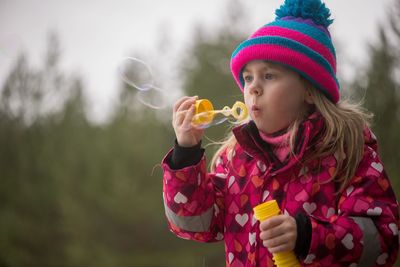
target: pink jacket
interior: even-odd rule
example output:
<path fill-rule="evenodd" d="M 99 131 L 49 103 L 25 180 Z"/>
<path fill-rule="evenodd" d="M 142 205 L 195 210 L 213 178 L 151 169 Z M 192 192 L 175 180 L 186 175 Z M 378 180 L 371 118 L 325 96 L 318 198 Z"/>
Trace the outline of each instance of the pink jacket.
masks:
<path fill-rule="evenodd" d="M 328 181 L 335 169 L 336 163 L 335 154 L 322 159 L 321 166 L 314 162 L 304 166 L 292 157 L 282 163 L 271 153 L 266 143 L 260 142 L 259 135 L 250 133 L 255 124 L 251 122 L 233 130 L 238 143 L 231 163 L 227 163 L 227 157 L 224 152 L 217 161 L 215 173 L 207 173 L 205 156 L 196 165 L 177 170 L 172 170 L 168 163 L 172 149 L 163 160 L 164 180 L 164 190 L 163 194 L 166 214 L 171 231 L 182 238 L 205 242 L 225 241 L 226 265 L 234 267 L 245 266 L 274 266 L 271 254 L 259 239 L 259 224 L 254 217 L 252 208 L 260 203 L 273 199 L 277 200 L 282 211 L 293 216 L 299 212 L 307 215 L 311 222 L 312 232 L 309 251 L 307 257 L 299 259 L 303 266 L 391 266 L 396 260 L 399 245 L 398 228 L 398 203 L 377 152 L 377 145 L 375 137 L 369 129 L 365 130 L 364 156 L 355 175 L 346 190 L 335 196 L 335 183 Z M 295 154 L 300 158 L 312 150 L 323 128 L 323 118 L 315 113 L 300 126 Z"/>

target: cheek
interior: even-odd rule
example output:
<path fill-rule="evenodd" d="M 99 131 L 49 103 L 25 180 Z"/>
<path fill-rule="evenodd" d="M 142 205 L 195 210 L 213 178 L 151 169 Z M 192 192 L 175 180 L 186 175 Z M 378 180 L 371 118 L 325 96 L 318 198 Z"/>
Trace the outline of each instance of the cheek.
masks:
<path fill-rule="evenodd" d="M 304 98 L 301 92 L 301 88 L 298 88 L 288 87 L 281 90 L 278 90 L 274 96 L 272 97 L 273 103 L 275 103 L 277 107 L 283 111 L 283 110 L 296 112 L 305 104 Z"/>
<path fill-rule="evenodd" d="M 248 93 L 244 92 L 244 97 L 243 95 L 245 104 L 249 110 L 250 107 L 251 109 L 251 99 Z"/>

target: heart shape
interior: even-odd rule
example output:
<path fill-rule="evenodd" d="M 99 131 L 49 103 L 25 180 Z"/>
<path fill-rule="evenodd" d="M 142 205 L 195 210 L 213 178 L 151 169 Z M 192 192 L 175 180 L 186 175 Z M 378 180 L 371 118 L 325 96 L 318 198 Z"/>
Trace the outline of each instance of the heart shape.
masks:
<path fill-rule="evenodd" d="M 256 233 L 249 233 L 249 241 L 250 245 L 253 245 L 255 243 L 256 239 Z"/>
<path fill-rule="evenodd" d="M 346 189 L 346 193 L 348 197 L 353 191 L 354 189 L 354 186 L 351 185 Z"/>
<path fill-rule="evenodd" d="M 229 213 L 232 214 L 237 214 L 239 212 L 239 208 L 235 202 L 233 201 L 232 201 L 228 209 Z"/>
<path fill-rule="evenodd" d="M 230 188 L 229 191 L 231 194 L 238 194 L 240 192 L 240 188 L 238 184 L 239 183 L 233 183 Z"/>
<path fill-rule="evenodd" d="M 372 162 L 371 165 L 372 169 L 373 168 L 380 173 L 383 171 L 383 165 L 379 162 Z"/>
<path fill-rule="evenodd" d="M 264 202 L 266 200 L 270 193 L 268 190 L 266 190 L 263 192 L 262 201 Z"/>
<path fill-rule="evenodd" d="M 254 226 L 254 225 L 257 221 L 257 220 L 253 215 L 252 217 L 252 221 L 251 225 Z"/>
<path fill-rule="evenodd" d="M 393 223 L 390 223 L 388 226 L 392 232 L 394 236 L 398 235 L 399 232 L 397 224 Z"/>
<path fill-rule="evenodd" d="M 277 189 L 279 189 L 280 185 L 278 181 L 275 179 L 273 179 L 272 183 L 272 187 L 275 192 Z"/>
<path fill-rule="evenodd" d="M 380 216 L 382 213 L 382 209 L 380 207 L 376 207 L 372 209 L 368 209 L 367 212 L 367 214 L 370 216 Z"/>
<path fill-rule="evenodd" d="M 187 178 L 186 175 L 182 172 L 177 172 L 175 175 L 178 179 L 185 182 L 186 180 L 187 182 Z"/>
<path fill-rule="evenodd" d="M 336 238 L 334 234 L 328 234 L 325 240 L 325 244 L 326 246 L 329 250 L 333 250 L 335 247 L 335 240 Z"/>
<path fill-rule="evenodd" d="M 336 168 L 334 167 L 330 167 L 328 170 L 328 172 L 331 178 L 332 176 L 333 178 L 334 172 L 335 174 Z"/>
<path fill-rule="evenodd" d="M 217 216 L 219 212 L 219 208 L 217 204 L 214 204 L 214 215 Z"/>
<path fill-rule="evenodd" d="M 389 184 L 388 180 L 382 177 L 379 177 L 378 179 L 378 183 L 380 187 L 381 187 L 383 191 L 386 191 L 388 189 L 389 185 Z"/>
<path fill-rule="evenodd" d="M 228 188 L 230 188 L 234 182 L 235 181 L 235 177 L 234 176 L 230 176 L 228 183 Z"/>
<path fill-rule="evenodd" d="M 304 202 L 309 199 L 309 196 L 307 192 L 303 189 L 303 190 L 299 192 L 299 193 L 295 195 L 295 200 L 299 202 Z"/>
<path fill-rule="evenodd" d="M 255 175 L 256 176 L 252 176 L 251 181 L 252 179 L 252 182 L 256 188 L 260 187 L 263 183 L 264 182 L 263 179 L 262 180 L 259 176 Z"/>
<path fill-rule="evenodd" d="M 242 207 L 246 204 L 248 200 L 248 196 L 246 195 L 241 195 L 240 197 L 241 203 L 241 207 Z"/>
<path fill-rule="evenodd" d="M 231 264 L 234 258 L 233 252 L 232 254 L 231 251 L 228 255 L 228 260 L 229 264 Z"/>
<path fill-rule="evenodd" d="M 178 192 L 175 196 L 174 199 L 175 203 L 179 204 L 181 203 L 183 204 L 187 203 L 188 200 L 187 197 L 182 194 L 183 193 Z"/>
<path fill-rule="evenodd" d="M 235 219 L 237 223 L 243 227 L 247 222 L 248 222 L 249 218 L 248 214 L 236 214 Z"/>
<path fill-rule="evenodd" d="M 242 165 L 240 168 L 239 172 L 239 176 L 242 177 L 246 176 L 247 173 L 245 167 Z"/>
<path fill-rule="evenodd" d="M 320 188 L 320 183 L 316 182 L 318 183 L 314 183 L 312 187 L 312 190 L 311 195 L 313 196 L 317 193 L 319 192 Z"/>
<path fill-rule="evenodd" d="M 258 168 L 260 171 L 262 173 L 266 171 L 266 165 L 260 161 L 256 161 L 258 162 L 256 163 Z"/>
<path fill-rule="evenodd" d="M 353 236 L 349 233 L 347 233 L 343 239 L 341 241 L 344 246 L 349 250 L 353 249 L 354 245 L 353 240 Z"/>
<path fill-rule="evenodd" d="M 226 179 L 227 178 L 227 174 L 225 173 L 216 173 L 215 176 L 219 178 Z"/>
<path fill-rule="evenodd" d="M 216 238 L 216 240 L 222 240 L 224 237 L 224 235 L 220 232 L 218 232 Z"/>
<path fill-rule="evenodd" d="M 309 214 L 311 215 L 316 209 L 317 207 L 316 203 L 312 203 L 306 202 L 303 204 L 303 209 Z"/>
<path fill-rule="evenodd" d="M 301 169 L 299 173 L 299 176 L 304 176 L 308 171 L 309 170 L 307 166 L 306 166 L 302 168 Z"/>
<path fill-rule="evenodd" d="M 234 243 L 235 249 L 237 252 L 241 252 L 243 248 L 240 242 L 236 240 L 234 240 Z"/>
<path fill-rule="evenodd" d="M 305 260 L 304 261 L 305 264 L 311 264 L 316 257 L 314 254 L 308 254 Z"/>
<path fill-rule="evenodd" d="M 328 218 L 328 220 L 331 216 L 335 215 L 335 209 L 331 207 L 331 208 L 328 209 L 326 214 L 326 218 Z"/>
<path fill-rule="evenodd" d="M 381 254 L 377 259 L 376 262 L 377 263 L 380 265 L 384 265 L 385 264 L 388 257 L 388 254 L 386 253 Z"/>
<path fill-rule="evenodd" d="M 252 265 L 254 265 L 255 259 L 255 253 L 253 252 L 254 253 L 249 253 L 248 255 L 248 259 Z"/>

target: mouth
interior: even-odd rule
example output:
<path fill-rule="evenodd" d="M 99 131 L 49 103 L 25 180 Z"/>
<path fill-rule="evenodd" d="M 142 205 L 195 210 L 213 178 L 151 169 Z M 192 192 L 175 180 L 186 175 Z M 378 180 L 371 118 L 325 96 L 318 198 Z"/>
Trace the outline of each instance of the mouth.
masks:
<path fill-rule="evenodd" d="M 253 115 L 253 116 L 257 117 L 261 115 L 261 111 L 262 111 L 260 107 L 256 105 L 252 105 L 251 108 L 251 112 Z"/>

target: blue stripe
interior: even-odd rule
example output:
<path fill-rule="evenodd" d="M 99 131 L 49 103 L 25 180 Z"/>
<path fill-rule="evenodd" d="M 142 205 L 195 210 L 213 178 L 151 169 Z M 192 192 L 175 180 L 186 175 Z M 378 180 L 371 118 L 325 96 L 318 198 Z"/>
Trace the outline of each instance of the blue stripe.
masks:
<path fill-rule="evenodd" d="M 331 52 L 334 56 L 336 59 L 336 54 L 331 39 L 325 33 L 321 31 L 317 28 L 307 24 L 294 21 L 292 21 L 278 20 L 265 25 L 264 26 L 264 27 L 271 26 L 278 26 L 289 29 L 298 31 L 302 33 L 319 42 L 325 46 L 328 47 Z"/>
<path fill-rule="evenodd" d="M 325 70 L 329 72 L 332 77 L 334 77 L 335 81 L 337 85 L 339 84 L 336 78 L 336 76 L 332 68 L 332 67 L 326 59 L 316 52 L 301 44 L 297 42 L 290 39 L 279 37 L 274 37 L 269 36 L 265 37 L 258 37 L 251 39 L 247 40 L 240 44 L 238 48 L 232 53 L 232 58 L 234 58 L 238 52 L 245 48 L 253 45 L 264 44 L 280 45 L 301 53 L 312 59 L 312 60 L 316 62 L 320 65 L 324 67 Z"/>

